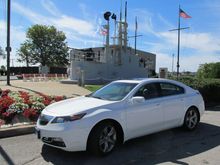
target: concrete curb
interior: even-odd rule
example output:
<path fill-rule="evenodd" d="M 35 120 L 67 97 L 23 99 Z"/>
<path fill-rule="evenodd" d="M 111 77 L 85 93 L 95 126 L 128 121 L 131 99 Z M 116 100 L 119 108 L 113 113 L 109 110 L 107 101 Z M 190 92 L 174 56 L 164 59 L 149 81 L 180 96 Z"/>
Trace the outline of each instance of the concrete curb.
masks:
<path fill-rule="evenodd" d="M 35 125 L 25 125 L 21 126 L 8 128 L 0 129 L 0 138 L 3 138 L 16 136 L 28 134 L 34 133 L 35 131 Z"/>

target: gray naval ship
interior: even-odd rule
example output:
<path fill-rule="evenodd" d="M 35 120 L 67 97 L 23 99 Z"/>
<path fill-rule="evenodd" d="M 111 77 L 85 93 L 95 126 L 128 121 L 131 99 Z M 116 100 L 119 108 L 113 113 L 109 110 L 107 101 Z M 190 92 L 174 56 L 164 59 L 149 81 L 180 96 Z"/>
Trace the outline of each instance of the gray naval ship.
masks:
<path fill-rule="evenodd" d="M 72 48 L 70 52 L 70 60 L 69 75 L 70 81 L 77 82 L 83 81 L 87 84 L 97 84 L 109 82 L 114 80 L 123 79 L 146 78 L 150 76 L 155 73 L 156 61 L 156 54 L 151 53 L 136 49 L 136 43 L 134 48 L 127 45 L 128 41 L 127 31 L 128 27 L 127 18 L 127 4 L 126 2 L 125 9 L 124 20 L 122 17 L 122 10 L 120 13 L 120 17 L 119 22 L 116 18 L 116 14 L 111 14 L 111 12 L 105 12 L 104 17 L 107 23 L 103 26 L 104 28 L 105 37 L 106 41 L 103 47 L 96 47 L 92 48 L 78 49 Z M 114 22 L 115 27 L 114 32 L 113 43 L 114 44 L 110 45 L 110 20 L 111 18 Z M 135 36 L 133 36 L 135 39 L 135 43 L 138 36 L 137 33 L 137 19 L 136 21 Z"/>

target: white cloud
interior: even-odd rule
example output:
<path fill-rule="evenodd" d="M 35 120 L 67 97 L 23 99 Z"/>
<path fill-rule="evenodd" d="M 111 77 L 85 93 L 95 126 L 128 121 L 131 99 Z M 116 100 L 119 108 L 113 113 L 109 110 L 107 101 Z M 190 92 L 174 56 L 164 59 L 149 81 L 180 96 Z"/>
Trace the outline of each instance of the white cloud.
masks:
<path fill-rule="evenodd" d="M 79 7 L 84 18 L 86 19 L 91 16 L 90 15 L 88 12 L 88 9 L 86 5 L 83 3 L 79 3 Z"/>
<path fill-rule="evenodd" d="M 211 53 L 220 50 L 220 39 L 217 38 L 208 33 L 181 33 L 181 47 L 186 48 L 194 49 L 201 52 L 209 52 Z M 177 33 L 169 32 L 162 32 L 160 34 L 167 43 L 173 45 L 173 46 L 177 45 Z"/>
<path fill-rule="evenodd" d="M 22 26 L 11 26 L 11 44 L 12 50 L 11 55 L 12 57 L 10 58 L 14 59 L 16 56 L 16 52 L 20 45 L 20 43 L 24 42 L 26 35 L 25 37 L 25 33 L 24 30 Z M 0 41 L 2 49 L 5 50 L 6 44 L 6 22 L 2 20 L 0 20 Z M 0 59 L 0 63 L 4 65 L 6 65 L 6 60 L 4 60 Z"/>
<path fill-rule="evenodd" d="M 153 36 L 158 36 L 157 32 L 156 32 L 154 27 L 153 25 L 152 18 L 154 15 L 150 12 L 146 10 L 142 9 L 133 9 L 135 10 L 131 10 L 129 14 L 132 16 L 128 16 L 133 19 L 129 21 L 134 22 L 129 26 L 130 30 L 134 31 L 135 29 L 135 17 L 137 17 L 138 27 L 138 31 L 143 34 L 150 34 L 148 33 L 155 35 Z"/>
<path fill-rule="evenodd" d="M 217 55 L 214 55 L 194 54 L 190 56 L 180 56 L 180 71 L 197 71 L 198 68 L 200 64 L 208 63 L 213 62 L 219 61 L 220 60 L 220 56 L 219 58 Z M 157 53 L 157 72 L 158 72 L 160 67 L 167 67 L 169 71 L 172 71 L 172 56 L 168 54 L 162 53 Z M 177 63 L 176 56 L 174 58 L 174 71 L 176 71 L 176 67 Z"/>
<path fill-rule="evenodd" d="M 216 37 L 209 33 L 190 33 L 182 32 L 181 35 L 181 39 L 180 62 L 180 71 L 197 71 L 198 68 L 200 64 L 219 61 L 220 59 L 219 53 L 220 49 L 220 39 Z M 159 35 L 160 36 L 158 42 L 144 42 L 144 44 L 148 46 L 150 52 L 155 52 L 157 55 L 157 71 L 158 71 L 160 67 L 168 67 L 170 72 L 171 71 L 172 63 L 172 56 L 173 52 L 176 56 L 177 48 L 177 31 L 176 33 L 172 32 L 160 32 Z M 176 58 L 175 60 L 174 67 L 176 71 Z"/>
<path fill-rule="evenodd" d="M 14 44 L 18 45 L 25 40 L 25 33 L 22 27 L 11 26 L 11 43 Z M 2 45 L 0 45 L 5 47 L 6 45 L 6 22 L 2 20 L 0 20 L 0 32 L 1 30 L 0 37 L 0 41 Z"/>
<path fill-rule="evenodd" d="M 90 37 L 94 37 L 95 35 L 96 28 L 94 24 L 90 22 L 85 20 L 67 16 L 63 14 L 60 15 L 55 17 L 49 17 L 43 16 L 31 10 L 26 8 L 19 4 L 13 1 L 12 6 L 17 13 L 24 15 L 27 19 L 28 17 L 29 21 L 35 24 L 38 24 L 53 25 L 57 27 L 58 27 L 65 32 L 69 30 L 74 34 L 72 35 L 82 35 Z"/>
<path fill-rule="evenodd" d="M 47 17 L 41 16 L 43 15 L 38 14 L 27 8 L 26 8 L 18 3 L 14 1 L 12 3 L 12 11 L 16 12 L 24 16 L 29 19 L 32 23 L 37 24 L 47 24 L 49 23 Z"/>
<path fill-rule="evenodd" d="M 66 29 L 73 30 L 75 32 L 76 32 L 81 35 L 84 35 L 92 37 L 95 35 L 95 29 L 94 25 L 86 21 L 79 19 L 67 16 L 63 15 L 65 16 L 63 16 L 59 18 L 54 19 L 50 19 L 51 23 L 58 27 Z"/>
<path fill-rule="evenodd" d="M 61 13 L 54 3 L 50 0 L 41 0 L 41 3 L 44 8 L 51 14 L 55 16 L 57 16 L 61 15 Z"/>
<path fill-rule="evenodd" d="M 175 26 L 165 18 L 160 14 L 158 12 L 158 15 L 157 15 L 160 21 L 167 27 L 168 27 L 168 29 L 176 28 L 175 27 Z"/>

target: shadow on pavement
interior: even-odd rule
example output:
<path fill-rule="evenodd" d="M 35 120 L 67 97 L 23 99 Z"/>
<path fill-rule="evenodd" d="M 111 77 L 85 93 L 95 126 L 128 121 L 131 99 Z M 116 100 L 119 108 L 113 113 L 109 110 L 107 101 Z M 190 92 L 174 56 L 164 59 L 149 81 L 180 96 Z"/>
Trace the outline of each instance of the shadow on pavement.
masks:
<path fill-rule="evenodd" d="M 13 161 L 7 153 L 8 152 L 4 152 L 6 151 L 0 146 L 0 155 L 8 165 L 15 165 Z M 1 160 L 1 159 L 0 158 L 0 160 Z"/>
<path fill-rule="evenodd" d="M 182 129 L 174 129 L 154 134 L 131 140 L 127 142 L 112 153 L 108 156 L 100 158 L 94 156 L 89 153 L 85 152 L 67 152 L 44 145 L 42 148 L 42 156 L 44 160 L 53 164 L 79 164 L 83 165 L 84 164 L 94 165 L 103 164 L 107 165 L 108 164 L 156 164 L 166 162 L 172 162 L 178 164 L 184 165 L 188 164 L 177 160 L 179 159 L 186 158 L 204 152 L 213 148 L 220 145 L 220 127 L 204 123 L 200 123 L 200 124 L 196 130 L 189 132 Z"/>

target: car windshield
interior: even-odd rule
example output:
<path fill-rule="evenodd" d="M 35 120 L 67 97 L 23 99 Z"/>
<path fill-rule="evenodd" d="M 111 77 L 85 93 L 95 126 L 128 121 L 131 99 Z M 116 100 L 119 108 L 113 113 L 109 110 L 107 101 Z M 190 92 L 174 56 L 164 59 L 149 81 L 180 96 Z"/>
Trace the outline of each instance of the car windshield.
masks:
<path fill-rule="evenodd" d="M 92 97 L 105 100 L 116 101 L 122 100 L 137 84 L 138 83 L 129 83 L 119 82 L 115 82 L 113 83 L 112 83 L 91 94 L 90 93 L 89 97 Z"/>

